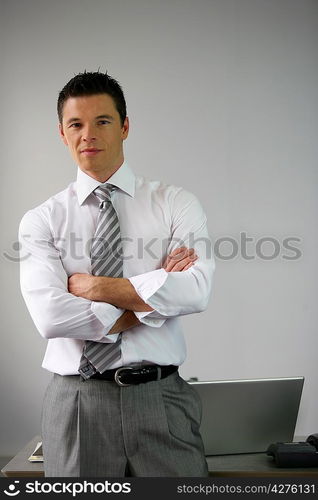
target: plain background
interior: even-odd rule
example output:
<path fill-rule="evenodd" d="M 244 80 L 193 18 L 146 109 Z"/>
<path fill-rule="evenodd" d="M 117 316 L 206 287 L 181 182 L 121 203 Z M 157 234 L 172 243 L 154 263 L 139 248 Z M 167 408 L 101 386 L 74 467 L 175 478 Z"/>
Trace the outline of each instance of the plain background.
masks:
<path fill-rule="evenodd" d="M 35 329 L 20 293 L 17 241 L 17 229 L 22 215 L 68 185 L 75 178 L 76 168 L 57 134 L 56 100 L 58 92 L 73 75 L 84 70 L 106 70 L 122 83 L 126 95 L 132 132 L 126 143 L 126 157 L 136 173 L 184 187 L 200 198 L 208 217 L 210 233 L 217 251 L 214 291 L 210 305 L 204 313 L 183 318 L 189 357 L 180 370 L 184 378 L 197 377 L 202 380 L 306 376 L 296 435 L 318 432 L 317 371 L 317 165 L 318 3 L 312 0 L 55 0 L 1 1 L 1 100 L 1 205 L 2 239 L 1 263 L 2 281 L 1 306 L 1 455 L 15 453 L 39 431 L 42 399 L 50 374 L 40 368 L 46 344 Z M 298 259 L 295 252 L 284 248 L 285 238 L 297 238 Z M 246 257 L 239 243 L 241 232 L 249 238 Z M 238 251 L 231 257 L 237 241 Z"/>

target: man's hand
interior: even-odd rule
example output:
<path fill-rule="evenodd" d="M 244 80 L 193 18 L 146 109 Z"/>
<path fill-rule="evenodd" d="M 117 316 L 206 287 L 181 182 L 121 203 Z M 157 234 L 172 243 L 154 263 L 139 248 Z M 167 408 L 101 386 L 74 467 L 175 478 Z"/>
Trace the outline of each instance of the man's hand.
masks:
<path fill-rule="evenodd" d="M 163 264 L 163 268 L 168 272 L 177 272 L 184 271 L 190 268 L 198 258 L 193 248 L 189 249 L 186 247 L 179 247 L 170 253 Z"/>
<path fill-rule="evenodd" d="M 94 288 L 96 284 L 96 279 L 97 277 L 90 274 L 76 273 L 69 277 L 68 282 L 68 291 L 74 295 L 79 297 L 85 298 L 89 300 L 94 300 Z"/>
<path fill-rule="evenodd" d="M 113 326 L 108 333 L 108 335 L 118 333 L 134 327 L 140 325 L 141 323 L 136 316 L 133 311 L 127 310 L 126 310 Z"/>

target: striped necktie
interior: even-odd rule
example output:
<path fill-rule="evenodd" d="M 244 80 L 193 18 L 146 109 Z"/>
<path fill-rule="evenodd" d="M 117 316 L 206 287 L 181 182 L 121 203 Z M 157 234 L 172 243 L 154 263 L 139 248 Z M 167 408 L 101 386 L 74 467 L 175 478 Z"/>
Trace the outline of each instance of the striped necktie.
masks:
<path fill-rule="evenodd" d="M 111 198 L 111 194 L 116 188 L 110 184 L 103 184 L 94 190 L 94 193 L 100 201 L 99 209 L 100 209 L 97 225 L 91 249 L 91 266 L 93 275 L 101 276 L 122 277 L 123 273 L 122 250 L 122 246 L 118 216 L 112 204 Z M 115 343 L 101 343 L 87 340 L 84 345 L 79 371 L 83 378 L 87 379 L 97 372 L 102 373 L 115 361 L 121 358 L 121 332 Z"/>

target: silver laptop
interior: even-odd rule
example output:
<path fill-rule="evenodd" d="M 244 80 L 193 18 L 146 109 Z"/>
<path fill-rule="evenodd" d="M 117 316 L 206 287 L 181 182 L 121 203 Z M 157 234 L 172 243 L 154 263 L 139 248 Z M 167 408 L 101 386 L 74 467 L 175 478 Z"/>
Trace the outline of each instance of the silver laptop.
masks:
<path fill-rule="evenodd" d="M 200 430 L 205 448 L 205 455 L 218 455 L 244 453 L 265 452 L 271 443 L 280 442 L 289 442 L 293 440 L 304 380 L 304 377 L 296 377 L 292 378 L 284 378 L 195 382 L 189 381 L 201 397 L 203 410 L 202 421 Z"/>

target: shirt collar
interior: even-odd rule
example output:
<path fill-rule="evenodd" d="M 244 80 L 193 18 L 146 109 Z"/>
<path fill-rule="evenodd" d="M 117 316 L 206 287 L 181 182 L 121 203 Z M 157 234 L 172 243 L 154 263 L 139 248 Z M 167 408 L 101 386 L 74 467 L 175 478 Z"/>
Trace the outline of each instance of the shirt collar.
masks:
<path fill-rule="evenodd" d="M 135 175 L 126 162 L 124 162 L 121 166 L 107 181 L 107 183 L 111 183 L 132 197 L 134 197 L 135 189 Z M 101 183 L 84 172 L 78 167 L 77 175 L 76 188 L 78 201 L 81 206 L 87 198 Z"/>

